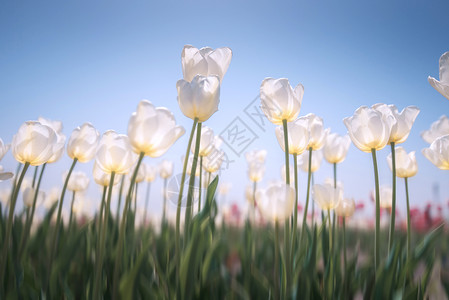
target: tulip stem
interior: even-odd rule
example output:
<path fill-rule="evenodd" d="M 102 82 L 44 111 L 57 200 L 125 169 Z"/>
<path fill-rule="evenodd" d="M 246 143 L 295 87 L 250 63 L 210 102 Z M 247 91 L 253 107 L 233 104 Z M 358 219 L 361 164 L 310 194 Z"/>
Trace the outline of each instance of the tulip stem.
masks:
<path fill-rule="evenodd" d="M 201 208 L 202 186 L 202 182 L 203 164 L 203 156 L 200 156 L 200 165 L 199 182 L 199 191 L 198 208 L 198 213 L 200 212 Z"/>
<path fill-rule="evenodd" d="M 68 230 L 66 231 L 70 232 L 72 224 L 73 214 L 73 207 L 75 200 L 75 196 L 76 192 L 74 191 L 72 191 L 72 198 L 71 202 L 70 211 L 69 219 Z"/>
<path fill-rule="evenodd" d="M 373 162 L 375 181 L 376 199 L 375 205 L 376 213 L 375 234 L 375 254 L 374 258 L 375 272 L 377 272 L 377 268 L 379 263 L 380 263 L 379 258 L 380 236 L 380 203 L 379 186 L 379 182 L 378 169 L 377 164 L 376 149 L 373 148 L 372 151 L 371 149 Z"/>
<path fill-rule="evenodd" d="M 295 205 L 293 221 L 292 243 L 291 248 L 292 246 L 291 256 L 292 254 L 292 260 L 293 262 L 294 252 L 295 247 L 296 249 L 297 229 L 298 209 L 298 193 L 299 195 L 298 186 L 298 182 L 297 161 L 297 153 L 293 154 L 294 166 L 294 174 L 295 194 Z"/>
<path fill-rule="evenodd" d="M 65 193 L 67 188 L 70 177 L 76 164 L 78 160 L 77 158 L 74 158 L 64 183 L 59 202 L 56 223 L 52 238 L 50 245 L 51 249 L 50 250 L 49 262 L 47 270 L 49 272 L 49 276 L 47 279 L 47 283 L 46 287 L 48 288 L 49 282 L 50 281 L 52 264 L 55 256 L 57 254 L 56 249 L 57 251 L 57 241 L 58 239 L 61 220 L 62 208 L 64 200 Z"/>
<path fill-rule="evenodd" d="M 274 269 L 274 282 L 275 286 L 274 299 L 280 299 L 280 288 L 279 267 L 279 246 L 280 248 L 279 241 L 279 223 L 276 219 L 275 224 L 275 242 L 274 246 L 275 254 L 274 260 L 275 258 Z"/>
<path fill-rule="evenodd" d="M 163 209 L 162 224 L 165 224 L 166 220 L 166 213 L 167 191 L 167 185 L 168 179 L 166 178 L 164 178 L 164 185 L 163 190 L 164 194 L 163 195 Z"/>
<path fill-rule="evenodd" d="M 406 177 L 404 178 L 405 182 L 406 197 L 407 211 L 407 258 L 409 258 L 411 251 L 411 229 L 410 210 L 409 199 L 408 182 L 408 178 Z"/>
<path fill-rule="evenodd" d="M 289 287 L 289 275 L 291 274 L 290 270 L 291 266 L 290 261 L 291 240 L 289 226 L 290 228 L 290 220 L 288 217 L 285 221 L 284 232 L 284 237 L 285 257 L 285 261 L 287 269 L 287 276 L 285 284 Z M 285 161 L 286 169 L 285 167 L 286 173 L 286 184 L 290 186 L 290 176 L 289 155 L 288 132 L 287 120 L 283 119 L 282 121 L 284 137 Z"/>
<path fill-rule="evenodd" d="M 180 248 L 180 220 L 182 200 L 183 193 L 186 176 L 187 165 L 191 147 L 192 141 L 196 126 L 198 123 L 198 118 L 195 118 L 192 127 L 185 155 L 183 168 L 181 180 L 179 188 L 178 200 L 177 205 L 176 223 L 175 236 L 175 250 L 176 268 L 177 280 L 179 277 L 179 270 Z M 177 281 L 179 286 L 178 280 Z"/>
<path fill-rule="evenodd" d="M 285 157 L 286 183 L 288 186 L 290 183 L 290 179 L 289 160 L 289 154 L 288 135 L 288 131 L 287 120 L 285 119 L 282 120 L 283 125 L 284 141 Z"/>
<path fill-rule="evenodd" d="M 104 212 L 105 203 L 107 192 L 108 187 L 104 185 L 103 190 L 102 197 L 100 206 L 100 210 L 99 215 L 97 218 L 97 234 L 96 253 L 95 251 L 96 259 L 96 268 L 98 268 L 99 261 L 98 256 L 99 258 L 100 240 L 101 232 L 103 216 Z"/>
<path fill-rule="evenodd" d="M 119 278 L 120 264 L 122 260 L 122 252 L 125 235 L 126 223 L 126 218 L 130 204 L 132 196 L 132 187 L 135 183 L 138 171 L 144 157 L 146 153 L 140 152 L 138 160 L 135 168 L 131 178 L 130 187 L 128 191 L 123 210 L 122 217 L 120 224 L 119 234 L 115 259 L 114 273 L 113 282 L 113 288 L 112 299 L 118 299 Z"/>
<path fill-rule="evenodd" d="M 117 214 L 116 218 L 117 222 L 119 222 L 120 216 L 120 209 L 122 197 L 124 182 L 125 176 L 122 176 L 121 182 L 120 185 L 119 193 L 118 198 L 117 209 L 116 214 Z"/>
<path fill-rule="evenodd" d="M 24 234 L 22 236 L 22 240 L 19 249 L 19 260 L 21 260 L 24 253 L 25 248 L 30 232 L 31 226 L 33 222 L 36 205 L 37 200 L 39 192 L 41 182 L 46 165 L 46 163 L 44 163 L 41 169 L 41 171 L 38 179 L 37 184 L 34 195 L 33 201 L 30 218 L 29 219 L 27 224 L 26 225 Z"/>
<path fill-rule="evenodd" d="M 8 250 L 10 242 L 10 236 L 11 234 L 14 215 L 15 206 L 17 201 L 19 190 L 26 172 L 30 164 L 26 162 L 23 168 L 20 176 L 16 186 L 13 192 L 13 194 L 9 208 L 9 213 L 6 230 L 5 235 L 3 242 L 3 246 L 1 260 L 1 267 L 0 285 L 4 286 L 3 285 L 7 262 L 7 258 Z"/>
<path fill-rule="evenodd" d="M 39 166 L 35 166 L 33 177 L 32 184 L 32 188 L 36 187 L 35 186 L 37 175 Z"/>
<path fill-rule="evenodd" d="M 344 290 L 343 297 L 346 297 L 346 289 L 347 281 L 346 283 L 347 265 L 347 261 L 346 242 L 346 218 L 344 215 L 342 218 L 342 224 L 343 230 L 342 228 L 343 234 L 343 246 L 344 262 L 344 266 L 343 273 L 345 277 L 344 286 Z"/>
<path fill-rule="evenodd" d="M 307 187 L 306 200 L 306 201 L 303 214 L 303 220 L 302 224 L 300 241 L 301 245 L 303 241 L 307 224 L 306 222 L 307 218 L 307 213 L 309 201 L 310 191 L 310 186 L 312 174 L 311 169 L 313 150 L 311 146 L 309 149 L 308 174 Z"/>
<path fill-rule="evenodd" d="M 143 222 L 143 226 L 147 225 L 146 224 L 147 215 L 147 211 L 150 195 L 151 186 L 151 182 L 147 182 L 146 196 L 145 201 L 144 215 Z"/>
<path fill-rule="evenodd" d="M 133 231 L 135 227 L 135 225 L 137 214 L 137 203 L 138 187 L 138 183 L 136 182 L 134 186 L 135 186 L 134 195 L 134 210 L 133 227 Z"/>
<path fill-rule="evenodd" d="M 114 182 L 115 172 L 113 171 L 110 176 L 110 181 L 108 191 L 107 201 L 105 209 L 103 224 L 101 229 L 100 240 L 99 263 L 97 266 L 97 269 L 95 273 L 94 291 L 93 295 L 95 299 L 102 299 L 101 290 L 101 284 L 102 270 L 104 257 L 104 253 L 106 237 L 108 225 L 110 214 L 110 209 L 111 199 L 113 187 Z"/>
<path fill-rule="evenodd" d="M 201 137 L 201 133 L 202 123 L 198 123 L 196 135 L 195 149 L 193 159 L 189 182 L 185 215 L 185 234 L 187 239 L 189 235 L 189 228 L 191 219 L 192 207 L 192 202 L 195 182 L 195 178 L 196 168 L 198 163 L 198 159 Z"/>
<path fill-rule="evenodd" d="M 391 141 L 392 168 L 392 204 L 390 220 L 389 244 L 389 248 L 388 246 L 389 251 L 391 251 L 393 245 L 394 239 L 395 223 L 396 207 L 396 169 L 395 148 L 395 143 Z"/>

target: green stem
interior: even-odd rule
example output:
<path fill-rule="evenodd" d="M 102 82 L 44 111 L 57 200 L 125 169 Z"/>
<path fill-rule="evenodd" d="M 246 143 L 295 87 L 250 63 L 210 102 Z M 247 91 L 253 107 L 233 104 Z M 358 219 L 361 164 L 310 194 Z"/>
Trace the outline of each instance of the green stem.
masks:
<path fill-rule="evenodd" d="M 103 298 L 101 291 L 101 283 L 102 271 L 104 256 L 105 243 L 106 239 L 108 224 L 109 219 L 110 215 L 110 209 L 111 199 L 113 187 L 114 182 L 115 172 L 113 171 L 110 176 L 110 181 L 108 191 L 107 203 L 106 203 L 104 219 L 103 224 L 101 229 L 100 240 L 101 241 L 99 255 L 99 263 L 95 273 L 94 292 L 93 294 L 95 299 L 99 299 Z"/>
<path fill-rule="evenodd" d="M 373 163 L 375 180 L 376 200 L 375 206 L 376 208 L 376 213 L 375 234 L 375 258 L 374 256 L 375 262 L 375 271 L 377 271 L 378 264 L 380 263 L 379 257 L 380 237 L 380 209 L 379 180 L 377 162 L 376 151 L 377 150 L 373 149 L 371 150 L 372 154 Z"/>
<path fill-rule="evenodd" d="M 294 173 L 295 201 L 295 205 L 293 221 L 292 240 L 291 249 L 292 247 L 291 254 L 291 261 L 293 261 L 294 257 L 294 250 L 296 249 L 297 231 L 298 210 L 298 200 L 299 196 L 298 185 L 298 180 L 297 161 L 297 153 L 293 154 L 294 164 Z"/>
<path fill-rule="evenodd" d="M 284 120 L 282 120 L 283 124 L 284 140 L 285 158 L 285 163 L 286 169 L 285 167 L 286 173 L 286 184 L 288 185 L 290 184 L 290 180 L 289 161 L 289 154 L 288 135 L 288 129 L 287 122 L 284 118 Z"/>
<path fill-rule="evenodd" d="M 35 186 L 37 175 L 39 166 L 35 166 L 33 177 L 32 184 L 32 188 L 36 187 Z"/>
<path fill-rule="evenodd" d="M 392 206 L 390 220 L 389 244 L 389 248 L 388 246 L 389 251 L 391 251 L 393 245 L 394 239 L 395 223 L 396 207 L 396 170 L 395 149 L 395 143 L 391 141 L 392 166 Z"/>
<path fill-rule="evenodd" d="M 176 269 L 177 279 L 179 278 L 179 270 L 180 248 L 180 220 L 182 200 L 185 178 L 186 180 L 186 173 L 188 161 L 189 156 L 192 142 L 196 126 L 198 122 L 198 118 L 195 118 L 192 127 L 188 143 L 184 160 L 183 170 L 180 184 L 179 188 L 180 188 L 178 196 L 177 211 L 176 217 L 175 240 L 175 258 L 177 262 L 176 265 Z M 178 279 L 177 281 L 179 285 Z"/>
<path fill-rule="evenodd" d="M 122 175 L 118 197 L 117 209 L 116 214 L 117 214 L 116 218 L 117 222 L 119 222 L 120 216 L 120 209 L 122 197 L 124 183 L 125 177 L 125 175 Z"/>
<path fill-rule="evenodd" d="M 163 210 L 162 223 L 165 224 L 166 218 L 166 211 L 167 193 L 167 178 L 164 178 L 163 199 Z"/>
<path fill-rule="evenodd" d="M 253 203 L 251 211 L 252 211 L 252 221 L 254 225 L 255 223 L 256 218 L 255 216 L 256 202 L 256 198 L 255 196 L 257 187 L 257 183 L 255 180 L 253 183 L 253 192 L 252 190 L 253 194 L 252 195 L 253 199 Z"/>
<path fill-rule="evenodd" d="M 280 248 L 279 241 L 279 224 L 277 220 L 275 222 L 275 242 L 274 246 L 275 250 L 275 255 L 274 260 L 275 258 L 274 271 L 274 282 L 275 286 L 274 299 L 280 299 L 280 287 L 279 266 L 279 246 Z"/>
<path fill-rule="evenodd" d="M 69 221 L 68 227 L 68 231 L 69 233 L 72 225 L 73 213 L 73 207 L 75 199 L 75 196 L 76 192 L 74 191 L 72 191 L 72 198 L 70 210 Z"/>
<path fill-rule="evenodd" d="M 151 182 L 147 182 L 146 196 L 145 201 L 144 215 L 143 224 L 145 227 L 146 223 L 147 215 L 147 211 L 149 199 L 151 187 Z"/>
<path fill-rule="evenodd" d="M 346 297 L 346 287 L 348 283 L 347 282 L 346 269 L 347 271 L 347 260 L 346 241 L 346 224 L 345 226 L 346 221 L 346 217 L 343 216 L 343 224 L 342 222 L 343 230 L 343 245 L 344 261 L 344 265 L 343 274 L 345 278 L 344 283 L 344 290 L 343 297 Z"/>
<path fill-rule="evenodd" d="M 27 225 L 26 226 L 25 230 L 26 230 L 24 235 L 22 236 L 23 240 L 19 249 L 19 259 L 21 260 L 24 253 L 25 248 L 30 232 L 34 217 L 37 200 L 44 171 L 46 167 L 46 163 L 44 163 L 41 169 L 41 171 L 38 179 L 37 184 L 34 195 L 30 218 Z"/>
<path fill-rule="evenodd" d="M 287 274 L 287 278 L 285 278 L 286 282 L 285 283 L 287 287 L 289 286 L 290 272 L 291 267 L 290 260 L 290 256 L 291 242 L 290 233 L 289 226 L 290 228 L 289 218 L 285 219 L 284 232 L 284 236 L 285 258 L 286 268 Z M 282 120 L 284 136 L 285 161 L 286 169 L 285 167 L 286 173 L 286 184 L 290 186 L 290 177 L 289 154 L 288 131 L 287 119 Z"/>
<path fill-rule="evenodd" d="M 9 208 L 9 213 L 6 230 L 5 235 L 3 242 L 3 246 L 1 260 L 1 269 L 0 284 L 3 285 L 7 262 L 7 258 L 8 250 L 10 242 L 10 238 L 12 227 L 14 215 L 15 206 L 17 201 L 19 190 L 26 172 L 30 164 L 26 162 L 23 168 L 16 187 L 15 187 Z"/>
<path fill-rule="evenodd" d="M 198 208 L 198 213 L 199 213 L 201 209 L 201 205 L 202 187 L 202 182 L 203 164 L 203 156 L 200 156 L 200 166 L 199 183 L 199 191 Z"/>
<path fill-rule="evenodd" d="M 307 224 L 306 219 L 307 221 L 307 214 L 309 201 L 310 191 L 310 185 L 312 174 L 311 169 L 313 150 L 311 146 L 309 149 L 308 174 L 307 187 L 306 199 L 306 202 L 303 214 L 303 220 L 302 224 L 300 241 L 301 245 L 303 241 Z"/>
<path fill-rule="evenodd" d="M 144 157 L 146 153 L 140 152 L 138 160 L 134 172 L 131 178 L 130 187 L 127 194 L 123 211 L 122 218 L 120 224 L 119 234 L 115 259 L 114 271 L 113 284 L 113 288 L 112 299 L 117 299 L 118 297 L 119 280 L 120 264 L 122 260 L 122 252 L 125 235 L 126 223 L 126 217 L 128 212 L 128 208 L 130 204 L 132 196 L 132 187 L 135 183 L 138 171 Z"/>
<path fill-rule="evenodd" d="M 137 204 L 138 188 L 138 184 L 136 181 L 135 185 L 134 198 L 134 211 L 133 226 L 133 230 L 135 227 L 135 223 L 137 215 Z"/>
<path fill-rule="evenodd" d="M 105 205 L 106 195 L 108 186 L 104 186 L 103 189 L 102 197 L 100 206 L 100 210 L 99 215 L 97 218 L 97 232 L 96 253 L 95 251 L 96 259 L 96 269 L 98 269 L 99 259 L 98 260 L 100 249 L 100 240 L 102 224 L 103 217 Z"/>
<path fill-rule="evenodd" d="M 410 210 L 409 201 L 408 182 L 408 177 L 404 178 L 405 182 L 406 195 L 407 213 L 407 259 L 410 255 L 411 251 L 411 229 Z"/>
<path fill-rule="evenodd" d="M 191 218 L 192 208 L 191 210 L 194 188 L 195 176 L 197 164 L 198 164 L 198 159 L 201 137 L 201 133 L 202 123 L 198 123 L 196 135 L 195 149 L 193 158 L 192 167 L 190 175 L 188 192 L 187 197 L 187 201 L 185 213 L 185 230 L 186 238 L 188 238 L 189 233 L 189 229 Z"/>

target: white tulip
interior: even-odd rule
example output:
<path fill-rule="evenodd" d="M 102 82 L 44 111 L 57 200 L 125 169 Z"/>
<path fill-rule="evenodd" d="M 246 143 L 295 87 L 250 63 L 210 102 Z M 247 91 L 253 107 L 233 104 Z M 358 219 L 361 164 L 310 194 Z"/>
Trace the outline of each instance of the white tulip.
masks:
<path fill-rule="evenodd" d="M 431 128 L 428 130 L 421 132 L 421 136 L 424 140 L 425 141 L 430 144 L 436 139 L 441 136 L 449 134 L 449 119 L 447 116 L 443 115 L 436 121 L 431 124 Z"/>
<path fill-rule="evenodd" d="M 349 135 L 341 136 L 336 133 L 331 133 L 327 135 L 325 144 L 323 149 L 323 153 L 325 158 L 330 164 L 339 163 L 343 162 L 346 157 L 351 141 Z"/>
<path fill-rule="evenodd" d="M 335 214 L 336 212 L 337 216 L 344 217 L 350 217 L 354 214 L 355 210 L 355 203 L 354 199 L 350 198 L 340 200 L 335 207 Z"/>
<path fill-rule="evenodd" d="M 418 171 L 417 159 L 416 161 L 415 151 L 411 151 L 408 155 L 404 148 L 400 147 L 395 147 L 396 170 L 396 176 L 402 178 L 407 178 L 415 176 Z M 392 154 L 390 153 L 387 157 L 387 161 L 391 171 L 392 169 Z"/>
<path fill-rule="evenodd" d="M 256 192 L 256 198 L 257 204 L 265 218 L 275 222 L 279 222 L 283 221 L 288 218 L 292 215 L 295 208 L 295 193 L 294 188 L 281 182 L 273 182 L 265 189 L 261 189 Z"/>
<path fill-rule="evenodd" d="M 307 148 L 309 144 L 309 118 L 301 117 L 287 124 L 288 142 L 289 154 L 294 154 L 299 155 L 303 153 Z M 275 131 L 278 142 L 283 151 L 285 152 L 285 147 L 284 130 L 283 126 L 278 126 Z"/>
<path fill-rule="evenodd" d="M 446 52 L 440 57 L 439 62 L 439 75 L 440 81 L 439 81 L 434 78 L 429 76 L 428 80 L 432 87 L 434 87 L 438 92 L 449 100 L 449 52 Z"/>
<path fill-rule="evenodd" d="M 70 158 L 75 159 L 75 158 L 80 162 L 84 163 L 89 161 L 93 159 L 95 155 L 100 135 L 98 131 L 94 128 L 92 124 L 88 123 L 84 123 L 83 125 L 74 129 L 71 135 L 67 144 L 67 152 Z"/>
<path fill-rule="evenodd" d="M 433 141 L 429 148 L 426 148 L 422 150 L 423 155 L 431 162 L 437 167 L 442 170 L 449 170 L 449 135 L 445 135 L 440 137 Z"/>
<path fill-rule="evenodd" d="M 334 186 L 330 184 L 315 184 L 312 189 L 314 202 L 315 200 L 322 210 L 330 210 L 335 208 L 339 201 L 343 200 L 343 191 L 340 187 L 334 188 Z"/>
<path fill-rule="evenodd" d="M 313 151 L 311 163 L 311 172 L 313 173 L 317 171 L 320 168 L 323 157 L 323 155 L 322 151 Z M 302 171 L 307 172 L 308 172 L 309 166 L 309 150 L 298 156 L 298 166 Z"/>

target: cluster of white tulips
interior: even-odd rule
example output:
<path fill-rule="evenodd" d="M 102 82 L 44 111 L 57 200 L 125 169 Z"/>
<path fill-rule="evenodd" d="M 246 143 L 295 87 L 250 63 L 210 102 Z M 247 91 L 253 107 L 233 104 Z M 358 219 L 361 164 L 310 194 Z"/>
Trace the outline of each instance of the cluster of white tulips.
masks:
<path fill-rule="evenodd" d="M 322 118 L 314 114 L 299 116 L 305 88 L 299 83 L 294 89 L 286 78 L 263 80 L 260 89 L 261 108 L 268 120 L 277 126 L 275 132 L 279 144 L 285 155 L 285 164 L 282 170 L 283 181 L 272 182 L 265 188 L 257 188 L 265 173 L 266 150 L 256 150 L 246 153 L 250 185 L 246 190 L 246 197 L 251 206 L 249 218 L 254 223 L 257 215 L 275 224 L 275 259 L 275 299 L 285 294 L 293 280 L 292 269 L 295 262 L 294 249 L 307 243 L 309 200 L 311 196 L 327 217 L 330 249 L 334 247 L 333 235 L 336 216 L 341 217 L 345 234 L 345 218 L 351 217 L 355 210 L 355 200 L 344 196 L 343 185 L 337 181 L 337 165 L 345 160 L 351 141 L 359 150 L 372 154 L 375 182 L 375 202 L 376 210 L 374 266 L 378 268 L 380 260 L 380 207 L 391 207 L 391 214 L 388 249 L 392 249 L 395 233 L 396 177 L 405 178 L 407 211 L 407 249 L 410 254 L 410 212 L 407 180 L 418 172 L 415 151 L 409 153 L 397 144 L 405 143 L 420 110 L 414 106 L 405 107 L 401 112 L 394 105 L 378 104 L 358 107 L 353 116 L 343 119 L 349 134 L 343 136 L 326 129 Z M 64 185 L 57 199 L 57 213 L 48 256 L 48 270 L 58 255 L 59 236 L 63 219 L 62 211 L 66 189 L 72 192 L 68 230 L 72 227 L 74 213 L 78 212 L 75 195 L 87 189 L 90 179 L 86 173 L 75 171 L 76 164 L 95 160 L 92 175 L 95 182 L 104 189 L 98 213 L 99 243 L 96 251 L 93 298 L 102 299 L 105 281 L 103 268 L 114 185 L 121 184 L 116 218 L 120 223 L 115 251 L 114 275 L 111 283 L 113 298 L 118 296 L 121 256 L 125 241 L 128 213 L 133 202 L 135 213 L 138 182 L 147 182 L 143 225 L 146 224 L 150 183 L 154 181 L 158 172 L 164 183 L 162 224 L 166 223 L 167 197 L 167 184 L 173 173 L 173 162 L 163 160 L 157 169 L 143 162 L 144 157 L 156 158 L 164 155 L 185 132 L 184 128 L 177 124 L 172 112 L 162 107 L 155 107 L 149 100 L 142 100 L 129 120 L 127 135 L 110 130 L 100 134 L 90 122 L 74 129 L 67 142 L 62 130 L 62 122 L 40 118 L 36 121 L 27 121 L 19 129 L 9 146 L 0 141 L 0 161 L 10 147 L 14 157 L 21 165 L 8 202 L 9 210 L 0 260 L 0 283 L 4 280 L 8 252 L 11 248 L 11 234 L 17 198 L 29 166 L 40 166 L 39 177 L 36 168 L 32 186 L 23 189 L 24 204 L 28 209 L 25 230 L 20 243 L 19 256 L 23 253 L 37 204 L 43 198 L 40 186 L 46 166 L 59 160 L 65 152 L 73 160 L 70 168 L 63 176 Z M 175 264 L 178 272 L 184 258 L 181 254 L 182 245 L 189 242 L 194 211 L 201 213 L 203 195 L 202 189 L 208 186 L 221 168 L 224 158 L 221 141 L 212 128 L 202 125 L 218 110 L 221 83 L 233 57 L 230 48 L 210 49 L 185 46 L 181 55 L 183 78 L 176 83 L 178 105 L 182 113 L 193 121 L 185 153 L 182 159 L 183 167 L 177 205 L 175 229 Z M 443 116 L 421 135 L 431 145 L 422 151 L 424 156 L 442 170 L 449 170 L 449 119 Z M 392 192 L 383 197 L 379 181 L 376 152 L 390 145 L 391 153 L 387 158 L 392 174 Z M 449 51 L 440 58 L 440 81 L 429 77 L 430 84 L 449 100 Z M 306 194 L 301 226 L 298 225 L 298 168 L 308 174 Z M 334 167 L 333 181 L 311 185 L 313 173 L 319 169 L 323 158 Z M 185 204 L 184 236 L 181 240 L 181 207 Z M 0 180 L 7 180 L 13 177 L 13 173 L 1 171 Z M 282 224 L 284 229 L 283 248 L 278 235 Z M 279 266 L 281 249 L 283 249 L 283 267 Z M 125 195 L 123 209 L 120 202 L 123 188 Z M 198 198 L 197 211 L 193 206 L 194 198 Z M 228 187 L 224 185 L 221 194 L 226 195 Z M 331 257 L 328 264 L 336 263 Z M 346 249 L 343 260 L 346 266 Z M 128 173 L 127 184 L 123 180 Z M 293 167 L 289 164 L 292 155 Z"/>

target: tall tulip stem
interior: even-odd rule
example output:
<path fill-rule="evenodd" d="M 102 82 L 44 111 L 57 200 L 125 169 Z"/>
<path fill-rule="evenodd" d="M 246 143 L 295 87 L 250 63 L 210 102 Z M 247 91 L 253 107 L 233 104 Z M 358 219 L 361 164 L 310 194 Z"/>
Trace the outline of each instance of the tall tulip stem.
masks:
<path fill-rule="evenodd" d="M 203 156 L 200 156 L 200 165 L 199 182 L 199 189 L 198 206 L 198 213 L 200 212 L 201 208 L 202 188 L 202 184 L 203 162 Z"/>
<path fill-rule="evenodd" d="M 284 141 L 285 157 L 285 163 L 286 169 L 285 167 L 286 173 L 286 184 L 289 185 L 290 183 L 290 179 L 289 160 L 289 154 L 288 135 L 288 131 L 287 120 L 284 119 L 282 122 L 283 122 Z"/>
<path fill-rule="evenodd" d="M 279 246 L 280 248 L 279 239 L 279 223 L 276 219 L 275 224 L 275 241 L 274 246 L 275 254 L 274 261 L 275 259 L 274 266 L 274 278 L 275 290 L 274 299 L 280 299 L 280 287 L 279 266 Z"/>
<path fill-rule="evenodd" d="M 101 292 L 101 283 L 100 285 L 102 275 L 102 271 L 104 256 L 105 244 L 109 218 L 110 216 L 110 208 L 112 192 L 114 182 L 115 172 L 112 172 L 110 176 L 110 181 L 108 191 L 107 202 L 105 208 L 104 218 L 100 236 L 100 243 L 101 241 L 99 252 L 99 262 L 97 265 L 97 269 L 95 274 L 94 291 L 94 298 L 98 299 L 102 299 Z"/>
<path fill-rule="evenodd" d="M 134 172 L 131 178 L 130 187 L 127 194 L 126 201 L 124 206 L 121 220 L 120 225 L 118 241 L 116 254 L 115 259 L 114 271 L 113 284 L 113 290 L 112 299 L 116 299 L 118 298 L 119 278 L 120 264 L 122 260 L 122 253 L 124 240 L 125 236 L 126 222 L 126 218 L 130 204 L 132 196 L 132 187 L 135 183 L 139 168 L 146 153 L 140 152 L 138 160 Z"/>
<path fill-rule="evenodd" d="M 307 187 L 306 199 L 306 202 L 303 214 L 303 220 L 302 224 L 300 241 L 301 243 L 302 244 L 305 233 L 305 231 L 307 224 L 306 222 L 307 218 L 307 213 L 309 201 L 311 180 L 312 174 L 311 170 L 312 158 L 313 150 L 311 146 L 309 149 L 308 174 Z"/>
<path fill-rule="evenodd" d="M 167 197 L 167 187 L 168 179 L 166 178 L 164 178 L 163 197 L 163 211 L 162 222 L 164 225 L 166 221 Z"/>
<path fill-rule="evenodd" d="M 69 221 L 68 228 L 68 233 L 70 230 L 72 225 L 73 215 L 73 208 L 75 200 L 76 192 L 74 191 L 72 191 L 72 197 L 70 209 Z"/>
<path fill-rule="evenodd" d="M 1 267 L 0 285 L 3 285 L 6 268 L 7 260 L 8 249 L 10 244 L 10 236 L 11 234 L 14 215 L 15 206 L 17 201 L 19 190 L 26 172 L 30 164 L 28 162 L 25 163 L 20 176 L 17 183 L 16 187 L 14 189 L 13 194 L 9 208 L 9 213 L 6 230 L 3 242 L 3 246 L 1 260 Z"/>
<path fill-rule="evenodd" d="M 179 188 L 176 219 L 175 240 L 175 256 L 177 261 L 180 257 L 180 220 L 182 200 L 183 193 L 184 187 L 184 182 L 186 178 L 186 173 L 188 161 L 189 156 L 192 142 L 195 130 L 198 123 L 198 118 L 195 118 L 192 127 L 185 155 L 183 168 L 181 180 Z M 177 274 L 179 274 L 179 260 L 176 264 Z"/>
<path fill-rule="evenodd" d="M 57 217 L 56 221 L 55 230 L 54 230 L 50 246 L 51 247 L 49 260 L 48 271 L 51 275 L 51 269 L 54 257 L 55 257 L 57 248 L 57 243 L 61 221 L 62 208 L 64 200 L 65 193 L 67 188 L 70 177 L 76 164 L 78 160 L 77 158 L 74 158 L 64 183 L 60 198 L 59 200 Z M 49 279 L 50 279 L 50 275 L 49 274 L 49 278 L 47 279 L 47 286 L 48 288 Z"/>
<path fill-rule="evenodd" d="M 125 176 L 122 176 L 118 197 L 117 209 L 116 214 L 117 214 L 116 218 L 117 222 L 119 222 L 120 216 L 120 209 L 122 197 L 124 182 Z"/>
<path fill-rule="evenodd" d="M 295 197 L 295 204 L 293 221 L 292 240 L 292 246 L 291 244 L 292 249 L 291 254 L 292 252 L 292 260 L 293 258 L 294 254 L 294 250 L 296 247 L 297 233 L 297 229 L 298 209 L 298 200 L 299 196 L 298 185 L 298 180 L 297 159 L 297 154 L 293 154 L 294 166 L 294 177 Z"/>
<path fill-rule="evenodd" d="M 143 222 L 144 227 L 146 224 L 147 215 L 147 211 L 150 195 L 151 186 L 151 182 L 147 182 L 146 196 L 145 201 L 144 215 Z"/>
<path fill-rule="evenodd" d="M 408 178 L 406 177 L 404 178 L 405 184 L 406 197 L 407 211 L 407 257 L 409 257 L 411 252 L 411 229 L 410 210 L 409 199 L 408 182 Z"/>
<path fill-rule="evenodd" d="M 395 143 L 391 141 L 392 168 L 392 204 L 390 220 L 389 244 L 389 248 L 388 246 L 389 251 L 391 251 L 393 245 L 394 239 L 395 223 L 396 207 L 396 170 L 395 149 Z"/>
<path fill-rule="evenodd" d="M 192 214 L 192 203 L 194 191 L 195 179 L 196 167 L 197 167 L 199 151 L 201 138 L 201 133 L 202 123 L 198 123 L 196 135 L 195 148 L 190 176 L 188 188 L 187 200 L 185 214 L 185 232 L 188 236 L 189 232 L 189 228 Z"/>
<path fill-rule="evenodd" d="M 375 229 L 375 257 L 374 255 L 375 263 L 375 271 L 377 271 L 377 268 L 380 261 L 379 258 L 380 236 L 380 196 L 378 169 L 377 164 L 376 149 L 371 150 L 372 154 L 373 164 L 374 169 L 375 183 L 375 188 L 376 192 L 375 199 L 376 218 Z"/>
<path fill-rule="evenodd" d="M 284 236 L 285 258 L 285 264 L 287 268 L 287 278 L 285 278 L 287 286 L 289 285 L 289 274 L 291 274 L 290 269 L 291 269 L 290 258 L 291 242 L 289 226 L 290 228 L 290 220 L 288 217 L 285 221 L 284 230 Z M 285 160 L 286 169 L 286 184 L 290 186 L 290 176 L 289 155 L 288 132 L 287 120 L 283 118 L 282 122 L 283 126 L 284 138 Z"/>

